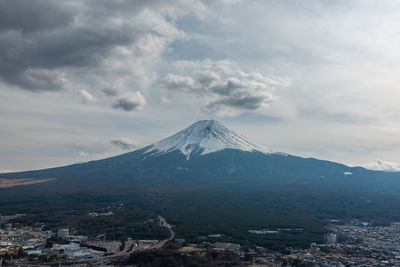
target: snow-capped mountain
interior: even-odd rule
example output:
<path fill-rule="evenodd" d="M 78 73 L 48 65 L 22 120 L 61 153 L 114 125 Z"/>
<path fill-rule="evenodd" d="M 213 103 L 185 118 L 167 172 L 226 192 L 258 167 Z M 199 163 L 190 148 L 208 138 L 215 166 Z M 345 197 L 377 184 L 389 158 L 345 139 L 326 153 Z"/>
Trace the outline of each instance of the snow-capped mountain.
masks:
<path fill-rule="evenodd" d="M 383 161 L 381 160 L 377 160 L 379 161 L 370 164 L 366 164 L 364 167 L 368 169 L 373 170 L 389 172 L 400 172 L 400 163 Z"/>
<path fill-rule="evenodd" d="M 264 153 L 271 153 L 266 149 L 252 143 L 246 138 L 230 130 L 217 121 L 213 120 L 203 120 L 195 123 L 183 130 L 150 146 L 146 152 L 152 155 L 157 155 L 179 150 L 189 159 L 192 154 L 203 155 L 227 149 L 234 149 L 251 152 L 256 151 Z"/>
<path fill-rule="evenodd" d="M 198 121 L 185 129 L 167 138 L 148 146 L 127 153 L 104 159 L 55 168 L 33 171 L 0 174 L 0 178 L 26 178 L 33 179 L 56 178 L 59 183 L 69 188 L 73 185 L 76 189 L 85 186 L 92 188 L 94 184 L 102 184 L 107 187 L 113 184 L 125 184 L 129 186 L 159 185 L 164 184 L 197 183 L 212 186 L 216 183 L 235 182 L 250 184 L 264 183 L 270 185 L 305 185 L 347 188 L 349 184 L 358 187 L 362 186 L 375 189 L 384 184 L 383 178 L 388 183 L 400 183 L 397 173 L 385 173 L 367 170 L 359 167 L 351 167 L 336 163 L 312 158 L 304 158 L 282 153 L 272 153 L 254 144 L 244 137 L 233 132 L 214 120 Z M 56 185 L 49 182 L 49 185 Z"/>

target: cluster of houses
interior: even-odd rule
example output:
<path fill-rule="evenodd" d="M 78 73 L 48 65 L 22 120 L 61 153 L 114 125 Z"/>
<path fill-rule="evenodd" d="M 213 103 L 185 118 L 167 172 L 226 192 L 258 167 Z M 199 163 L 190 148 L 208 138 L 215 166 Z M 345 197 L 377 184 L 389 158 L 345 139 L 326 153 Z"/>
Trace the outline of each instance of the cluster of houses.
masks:
<path fill-rule="evenodd" d="M 8 221 L 2 217 L 3 224 L 2 222 L 0 229 L 0 257 L 9 257 L 30 256 L 34 257 L 51 255 L 57 257 L 80 258 L 94 258 L 99 257 L 108 252 L 107 248 L 103 248 L 100 250 L 96 250 L 92 248 L 85 247 L 81 247 L 81 243 L 86 243 L 87 237 L 79 235 L 72 235 L 69 233 L 69 229 L 59 229 L 56 234 L 48 230 L 43 230 L 43 225 L 41 225 L 34 227 L 14 225 L 6 222 Z M 105 241 L 101 244 L 108 244 Z M 56 239 L 60 242 L 54 242 Z M 51 239 L 53 242 L 49 242 Z"/>

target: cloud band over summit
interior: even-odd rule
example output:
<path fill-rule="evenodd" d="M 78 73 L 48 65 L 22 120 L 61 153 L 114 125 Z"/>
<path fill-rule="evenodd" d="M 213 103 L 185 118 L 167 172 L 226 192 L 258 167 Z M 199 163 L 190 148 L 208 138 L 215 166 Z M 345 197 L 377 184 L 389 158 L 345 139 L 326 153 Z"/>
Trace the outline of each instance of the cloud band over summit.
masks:
<path fill-rule="evenodd" d="M 207 112 L 212 113 L 218 116 L 234 116 L 244 111 L 251 111 L 267 106 L 274 98 L 274 92 L 275 90 L 288 84 L 287 80 L 272 77 L 268 77 L 256 72 L 250 73 L 243 72 L 233 61 L 212 61 L 208 60 L 194 62 L 184 61 L 179 61 L 174 64 L 176 69 L 180 71 L 181 75 L 169 74 L 162 80 L 162 85 L 164 89 L 174 92 L 182 92 L 202 97 L 206 100 L 203 109 Z"/>

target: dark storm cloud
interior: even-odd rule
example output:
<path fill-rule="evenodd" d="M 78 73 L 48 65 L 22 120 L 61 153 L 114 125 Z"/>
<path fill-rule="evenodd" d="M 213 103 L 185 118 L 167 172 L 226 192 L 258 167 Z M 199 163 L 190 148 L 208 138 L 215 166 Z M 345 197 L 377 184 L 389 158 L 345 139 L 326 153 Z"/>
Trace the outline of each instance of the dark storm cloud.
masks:
<path fill-rule="evenodd" d="M 73 21 L 73 9 L 67 5 L 63 5 L 61 1 L 51 1 L 33 0 L 29 1 L 25 0 L 0 0 L 0 30 L 20 30 L 24 32 L 47 30 L 67 26 Z"/>
<path fill-rule="evenodd" d="M 127 95 L 119 99 L 113 104 L 113 108 L 117 109 L 121 109 L 125 111 L 129 111 L 142 110 L 146 103 L 144 96 L 139 92 L 135 92 Z"/>
<path fill-rule="evenodd" d="M 56 31 L 52 31 L 36 33 L 23 33 L 19 31 L 9 31 L 0 33 L 0 57 L 2 62 L 0 65 L 0 76 L 6 82 L 18 86 L 23 89 L 34 91 L 47 91 L 58 90 L 62 87 L 62 83 L 58 81 L 59 77 L 58 69 L 63 73 L 66 68 L 72 68 L 93 67 L 100 63 L 104 57 L 108 55 L 109 49 L 115 45 L 125 45 L 133 41 L 134 36 L 132 36 L 122 30 L 103 29 L 99 31 L 94 31 L 94 29 L 82 28 L 65 28 Z"/>
<path fill-rule="evenodd" d="M 243 96 L 245 97 L 237 98 L 228 98 L 212 102 L 206 105 L 205 108 L 210 111 L 214 111 L 219 109 L 221 105 L 222 106 L 225 106 L 237 109 L 250 110 L 254 110 L 258 109 L 263 106 L 263 105 L 272 101 L 272 96 L 271 98 L 258 96 Z"/>
<path fill-rule="evenodd" d="M 187 1 L 180 1 L 172 3 L 168 1 L 140 1 L 82 1 L 78 0 L 64 1 L 36 0 L 27 1 L 19 0 L 0 0 L 0 79 L 9 86 L 34 92 L 55 91 L 65 88 L 81 87 L 82 84 L 100 88 L 112 87 L 114 82 L 118 82 L 121 90 L 129 91 L 129 84 L 143 90 L 150 85 L 155 76 L 153 67 L 168 44 L 179 36 L 180 32 L 173 23 L 174 19 L 193 10 L 197 6 Z"/>
<path fill-rule="evenodd" d="M 105 88 L 101 91 L 107 96 L 111 96 L 109 97 L 117 96 L 118 94 L 118 90 L 117 90 L 113 88 Z"/>
<path fill-rule="evenodd" d="M 229 78 L 227 81 L 221 84 L 219 84 L 210 88 L 211 91 L 219 95 L 226 96 L 231 95 L 236 91 L 237 91 L 246 87 L 246 85 L 244 84 L 239 80 L 235 78 Z"/>
<path fill-rule="evenodd" d="M 242 112 L 256 110 L 266 106 L 274 100 L 274 90 L 279 87 L 285 86 L 285 81 L 263 75 L 259 73 L 246 73 L 239 69 L 235 63 L 230 61 L 216 61 L 206 60 L 202 61 L 181 61 L 176 63 L 178 70 L 186 75 L 185 70 L 191 70 L 192 76 L 169 74 L 162 80 L 162 84 L 163 88 L 169 91 L 182 92 L 189 94 L 194 94 L 204 98 L 205 103 L 203 107 L 204 111 L 215 114 L 218 116 L 235 116 Z"/>
<path fill-rule="evenodd" d="M 12 1 L 5 1 L 0 1 L 0 78 L 6 83 L 17 86 L 23 89 L 34 91 L 58 91 L 62 86 L 62 80 L 59 74 L 52 69 L 60 64 L 59 62 L 62 57 L 62 53 L 54 53 L 54 47 L 57 42 L 64 45 L 73 40 L 66 41 L 67 36 L 63 36 L 62 40 L 56 39 L 60 29 L 63 32 L 73 20 L 73 10 L 66 5 L 59 4 L 63 2 L 32 0 L 34 1 L 24 1 L 20 0 Z"/>
<path fill-rule="evenodd" d="M 125 98 L 122 98 L 118 100 L 113 104 L 113 108 L 117 109 L 121 109 L 125 111 L 131 111 L 139 109 L 140 105 L 139 103 L 130 100 Z"/>

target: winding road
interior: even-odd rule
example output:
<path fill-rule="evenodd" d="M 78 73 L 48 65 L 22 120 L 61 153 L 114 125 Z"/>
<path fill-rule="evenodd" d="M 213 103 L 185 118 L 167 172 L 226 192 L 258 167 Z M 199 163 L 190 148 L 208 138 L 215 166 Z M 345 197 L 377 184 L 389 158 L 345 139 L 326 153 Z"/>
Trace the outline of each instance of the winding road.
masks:
<path fill-rule="evenodd" d="M 145 248 L 141 249 L 136 246 L 135 245 L 135 241 L 130 238 L 125 242 L 125 246 L 124 250 L 114 254 L 101 257 L 98 258 L 84 259 L 63 263 L 66 264 L 91 263 L 105 261 L 116 258 L 121 257 L 129 256 L 131 254 L 141 251 L 155 249 L 159 249 L 163 247 L 167 242 L 175 238 L 175 235 L 174 226 L 168 223 L 166 219 L 163 216 L 159 215 L 158 218 L 158 224 L 161 226 L 168 228 L 170 235 L 167 239 L 159 241 L 156 243 Z"/>

